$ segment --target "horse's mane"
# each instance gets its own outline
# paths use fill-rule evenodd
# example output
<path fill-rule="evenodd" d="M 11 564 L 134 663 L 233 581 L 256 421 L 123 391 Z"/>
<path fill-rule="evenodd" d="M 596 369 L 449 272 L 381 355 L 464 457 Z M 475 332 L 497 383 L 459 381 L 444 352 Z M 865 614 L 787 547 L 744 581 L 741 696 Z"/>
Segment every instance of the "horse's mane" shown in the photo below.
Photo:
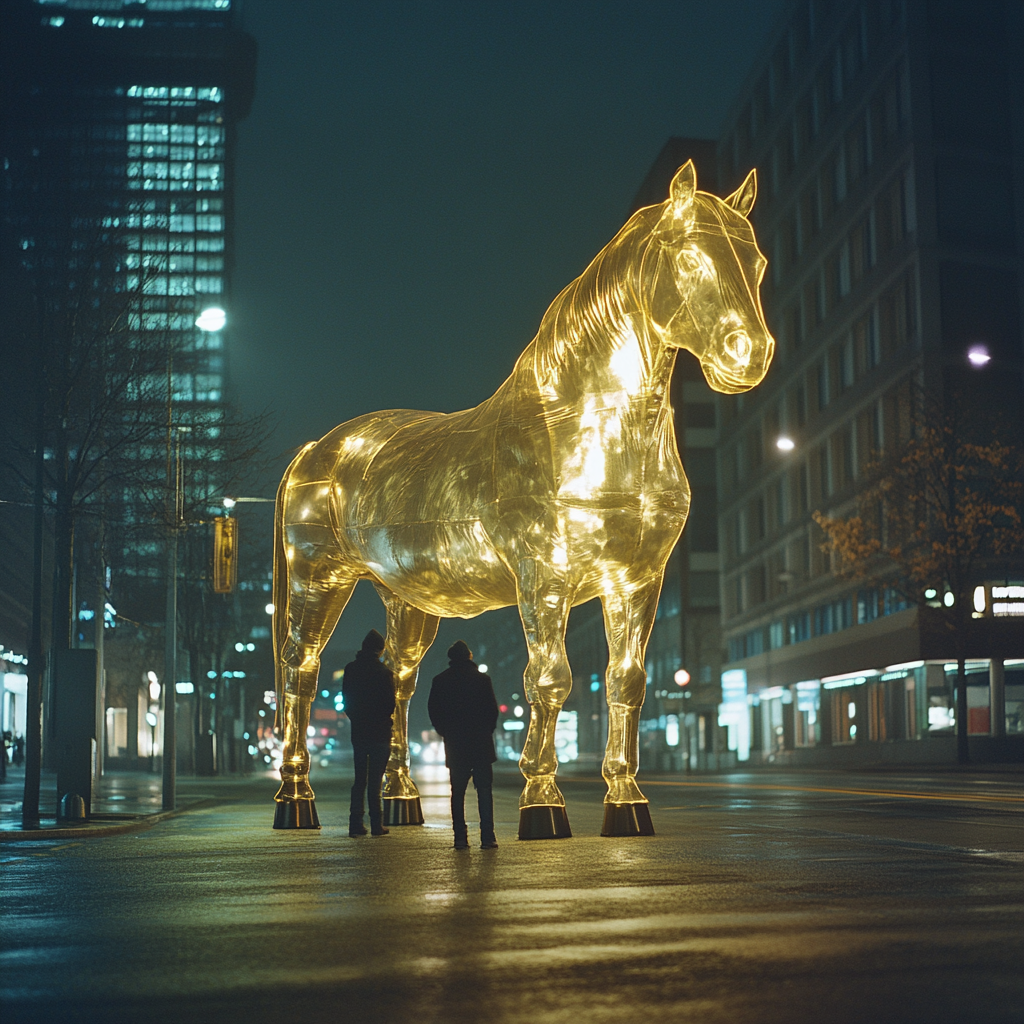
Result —
<path fill-rule="evenodd" d="M 584 272 L 561 292 L 546 312 L 537 335 L 524 356 L 531 359 L 538 382 L 561 376 L 561 371 L 576 358 L 579 348 L 588 341 L 608 336 L 609 330 L 640 310 L 643 300 L 642 279 L 653 271 L 649 266 L 648 253 L 652 246 L 656 227 L 664 211 L 665 203 L 637 211 L 591 262 Z"/>

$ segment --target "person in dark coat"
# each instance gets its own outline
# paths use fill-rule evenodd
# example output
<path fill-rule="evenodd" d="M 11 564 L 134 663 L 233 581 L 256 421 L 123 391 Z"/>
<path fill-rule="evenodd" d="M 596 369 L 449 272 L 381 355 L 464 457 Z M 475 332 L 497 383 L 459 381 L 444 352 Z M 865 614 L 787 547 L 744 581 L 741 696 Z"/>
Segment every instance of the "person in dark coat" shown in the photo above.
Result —
<path fill-rule="evenodd" d="M 477 791 L 482 849 L 497 848 L 494 826 L 492 789 L 493 773 L 492 765 L 497 760 L 493 737 L 498 717 L 498 708 L 490 677 L 479 670 L 467 645 L 459 639 L 448 651 L 449 668 L 434 678 L 428 702 L 428 713 L 434 728 L 443 738 L 451 782 L 451 807 L 456 849 L 466 849 L 469 845 L 464 803 L 470 777 Z"/>
<path fill-rule="evenodd" d="M 371 629 L 364 639 L 355 660 L 345 666 L 342 687 L 345 712 L 351 723 L 351 739 L 355 762 L 355 779 L 351 792 L 349 833 L 352 837 L 366 835 L 367 831 L 363 823 L 365 793 L 368 801 L 371 834 L 375 836 L 387 835 L 390 831 L 383 825 L 381 794 L 383 776 L 389 759 L 395 699 L 395 681 L 393 673 L 380 661 L 386 641 L 378 631 Z"/>

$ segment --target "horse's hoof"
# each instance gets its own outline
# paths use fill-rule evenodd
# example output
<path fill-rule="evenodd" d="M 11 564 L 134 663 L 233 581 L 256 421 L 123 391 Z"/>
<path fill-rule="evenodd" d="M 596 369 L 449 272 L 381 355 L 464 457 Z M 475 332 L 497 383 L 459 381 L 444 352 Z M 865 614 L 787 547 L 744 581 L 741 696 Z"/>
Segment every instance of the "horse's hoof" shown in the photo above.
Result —
<path fill-rule="evenodd" d="M 605 803 L 604 808 L 604 817 L 601 834 L 605 837 L 653 836 L 655 833 L 650 813 L 649 802 L 635 803 Z"/>
<path fill-rule="evenodd" d="M 564 807 L 564 798 L 557 785 L 554 774 L 547 776 L 536 776 L 527 780 L 520 798 L 520 811 L 528 807 L 538 807 L 559 805 Z"/>
<path fill-rule="evenodd" d="M 286 800 L 277 801 L 273 829 L 310 829 L 317 830 L 321 828 L 314 801 L 310 799 Z"/>
<path fill-rule="evenodd" d="M 292 802 L 313 801 L 315 794 L 309 785 L 307 775 L 298 778 L 288 779 L 283 779 L 275 798 L 279 802 Z"/>
<path fill-rule="evenodd" d="M 607 780 L 608 791 L 605 796 L 605 805 L 623 805 L 648 803 L 646 798 L 639 788 L 634 776 L 617 776 Z"/>
<path fill-rule="evenodd" d="M 534 805 L 521 808 L 518 837 L 521 840 L 570 838 L 572 834 L 568 821 L 564 805 Z"/>
<path fill-rule="evenodd" d="M 425 821 L 421 806 L 420 797 L 410 798 L 384 798 L 383 803 L 384 822 L 389 825 L 423 825 Z"/>
<path fill-rule="evenodd" d="M 390 770 L 385 774 L 382 794 L 385 800 L 418 800 L 418 789 L 406 770 Z"/>

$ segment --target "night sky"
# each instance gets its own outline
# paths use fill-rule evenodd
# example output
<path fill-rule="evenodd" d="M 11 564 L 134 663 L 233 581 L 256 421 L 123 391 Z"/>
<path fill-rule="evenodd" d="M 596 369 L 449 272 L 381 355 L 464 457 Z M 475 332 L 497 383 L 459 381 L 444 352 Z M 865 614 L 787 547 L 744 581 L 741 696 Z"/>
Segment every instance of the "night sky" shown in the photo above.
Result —
<path fill-rule="evenodd" d="M 459 409 L 475 405 L 497 389 L 535 332 L 550 300 L 580 272 L 621 226 L 646 172 L 669 136 L 716 137 L 783 0 L 704 0 L 511 3 L 345 2 L 338 0 L 245 0 L 244 25 L 260 45 L 253 112 L 240 125 L 237 169 L 237 260 L 230 308 L 233 393 L 248 412 L 269 408 L 279 424 L 271 446 L 282 472 L 290 450 L 359 414 L 381 408 Z M 344 664 L 370 624 L 383 630 L 383 611 L 368 586 L 345 614 L 325 662 Z M 444 630 L 423 671 L 442 667 Z"/>

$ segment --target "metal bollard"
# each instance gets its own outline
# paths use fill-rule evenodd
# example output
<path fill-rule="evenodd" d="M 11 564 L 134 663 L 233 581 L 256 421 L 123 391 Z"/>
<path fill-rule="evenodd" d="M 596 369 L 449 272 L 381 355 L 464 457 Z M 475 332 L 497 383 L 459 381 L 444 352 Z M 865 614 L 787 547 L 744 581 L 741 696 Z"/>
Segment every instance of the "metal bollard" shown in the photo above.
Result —
<path fill-rule="evenodd" d="M 83 822 L 87 820 L 86 814 L 85 801 L 80 795 L 73 793 L 68 793 L 61 799 L 60 812 L 61 820 L 75 822 Z"/>

